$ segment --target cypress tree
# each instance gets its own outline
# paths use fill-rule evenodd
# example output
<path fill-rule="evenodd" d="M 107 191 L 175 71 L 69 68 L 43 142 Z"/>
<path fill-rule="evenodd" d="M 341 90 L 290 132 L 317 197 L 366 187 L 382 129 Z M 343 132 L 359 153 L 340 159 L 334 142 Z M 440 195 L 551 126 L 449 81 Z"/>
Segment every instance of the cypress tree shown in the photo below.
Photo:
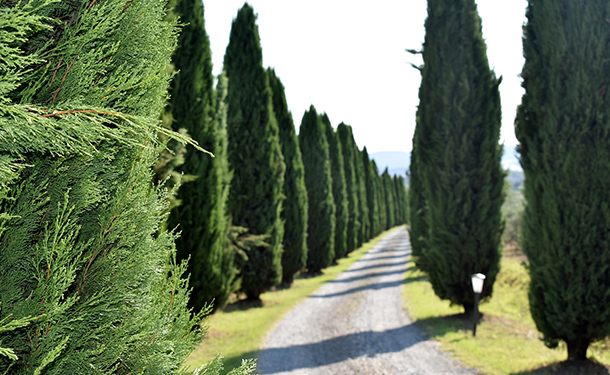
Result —
<path fill-rule="evenodd" d="M 303 163 L 305 167 L 305 181 L 308 195 L 309 209 L 309 217 L 307 243 L 309 251 L 307 261 L 307 268 L 310 273 L 317 273 L 328 266 L 334 258 L 335 218 L 336 210 L 332 194 L 332 179 L 328 144 L 325 137 L 326 130 L 313 105 L 303 116 L 299 132 L 299 141 L 303 157 Z"/>
<path fill-rule="evenodd" d="M 248 299 L 259 299 L 260 294 L 280 283 L 282 274 L 281 264 L 283 225 L 280 215 L 282 204 L 282 191 L 285 167 L 281 151 L 278 126 L 272 108 L 272 95 L 267 74 L 262 65 L 262 51 L 255 14 L 251 6 L 246 3 L 240 10 L 232 25 L 229 44 L 225 53 L 224 63 L 229 81 L 227 130 L 229 142 L 228 147 L 229 162 L 234 171 L 228 203 L 229 209 L 235 225 L 249 229 L 251 234 L 267 236 L 268 246 L 257 246 L 249 251 L 247 261 L 241 269 L 242 289 Z"/>
<path fill-rule="evenodd" d="M 402 225 L 407 223 L 407 210 L 408 206 L 407 197 L 407 192 L 405 187 L 404 180 L 402 176 L 395 175 L 393 178 L 394 188 L 396 200 L 396 225 Z"/>
<path fill-rule="evenodd" d="M 423 271 L 427 271 L 426 262 L 424 256 L 426 244 L 428 236 L 428 229 L 426 213 L 427 213 L 427 204 L 424 195 L 424 188 L 422 178 L 422 172 L 420 171 L 416 148 L 419 147 L 417 138 L 418 128 L 416 127 L 415 133 L 413 139 L 413 149 L 411 153 L 409 176 L 409 208 L 410 216 L 409 235 L 411 246 L 412 256 L 417 267 Z"/>
<path fill-rule="evenodd" d="M 166 68 L 175 44 L 175 27 L 164 21 L 165 1 L 131 2 L 108 0 L 101 2 L 71 2 L 41 1 L 3 2 L 0 6 L 0 61 L 0 229 L 0 369 L 9 374 L 165 373 L 181 373 L 183 360 L 201 339 L 200 314 L 193 318 L 187 308 L 188 294 L 185 263 L 175 262 L 174 234 L 159 229 L 166 216 L 169 192 L 152 184 L 152 168 L 163 146 L 158 137 L 159 131 L 178 139 L 157 124 L 164 103 L 169 79 Z"/>
<path fill-rule="evenodd" d="M 377 198 L 377 192 L 375 186 L 375 173 L 366 146 L 364 146 L 362 154 L 362 162 L 364 169 L 364 176 L 367 194 L 366 194 L 368 210 L 369 224 L 368 231 L 366 237 L 369 239 L 374 238 L 380 231 L 379 224 L 379 208 Z"/>
<path fill-rule="evenodd" d="M 362 244 L 368 240 L 368 233 L 370 225 L 369 220 L 365 174 L 362 153 L 358 148 L 354 140 L 353 148 L 354 150 L 354 162 L 356 169 L 356 176 L 358 187 L 358 198 L 359 204 L 358 208 L 359 214 L 359 220 L 361 224 L 358 234 L 358 247 L 362 246 Z"/>
<path fill-rule="evenodd" d="M 386 230 L 392 228 L 396 225 L 395 208 L 396 205 L 394 191 L 394 187 L 392 182 L 392 178 L 389 173 L 387 166 L 382 175 L 382 181 L 384 193 L 386 212 Z"/>
<path fill-rule="evenodd" d="M 332 192 L 336 208 L 335 233 L 335 259 L 345 257 L 347 253 L 347 238 L 348 210 L 347 189 L 345 179 L 345 174 L 342 149 L 335 131 L 333 129 L 329 118 L 325 112 L 321 116 L 321 120 L 325 127 L 325 133 L 327 141 L 329 145 L 329 150 L 331 165 L 331 171 L 333 186 Z"/>
<path fill-rule="evenodd" d="M 434 291 L 440 298 L 465 307 L 467 313 L 472 310 L 474 296 L 470 278 L 473 273 L 481 272 L 487 276 L 481 298 L 491 296 L 499 266 L 500 254 L 499 247 L 502 229 L 501 209 L 504 172 L 501 167 L 502 147 L 498 145 L 501 121 L 500 102 L 498 88 L 500 81 L 489 68 L 485 44 L 481 32 L 481 22 L 474 0 L 429 0 L 423 56 L 422 81 L 419 92 L 420 102 L 417 115 L 416 164 L 423 177 L 424 194 L 427 204 L 428 236 L 424 254 L 426 266 Z"/>
<path fill-rule="evenodd" d="M 375 161 L 373 159 L 372 164 L 372 168 L 374 172 L 375 178 L 375 187 L 377 198 L 377 202 L 379 215 L 379 232 L 378 234 L 385 230 L 387 226 L 387 211 L 386 204 L 385 191 L 383 188 L 383 180 L 380 174 L 377 166 Z"/>
<path fill-rule="evenodd" d="M 353 145 L 354 145 L 351 127 L 341 122 L 337 128 L 337 136 L 342 149 L 343 158 L 349 211 L 347 228 L 346 249 L 348 253 L 356 249 L 358 244 L 358 232 L 360 228 L 358 198 L 359 200 L 359 186 L 357 182 Z"/>
<path fill-rule="evenodd" d="M 284 194 L 286 198 L 281 216 L 284 223 L 284 235 L 283 239 L 284 249 L 282 256 L 283 283 L 290 285 L 296 273 L 305 268 L 307 257 L 307 233 L 308 211 L 307 193 L 305 185 L 305 172 L 299 145 L 292 116 L 288 109 L 284 87 L 273 69 L 267 69 L 269 80 L 273 95 L 273 107 L 279 128 L 280 142 L 286 166 L 284 185 Z"/>
<path fill-rule="evenodd" d="M 567 343 L 568 359 L 585 360 L 588 344 L 610 335 L 610 271 L 608 267 L 610 256 L 610 207 L 610 181 L 609 115 L 610 52 L 606 47 L 610 41 L 610 31 L 607 20 L 610 16 L 610 4 L 601 1 L 577 2 L 575 1 L 529 1 L 523 44 L 525 63 L 522 74 L 525 91 L 516 119 L 516 133 L 520 143 L 521 164 L 525 174 L 524 194 L 527 201 L 522 226 L 522 248 L 528 259 L 531 279 L 529 295 L 531 314 L 547 345 L 555 347 L 560 339 Z"/>
<path fill-rule="evenodd" d="M 205 28 L 203 3 L 199 0 L 178 0 L 174 11 L 185 25 L 178 39 L 178 47 L 172 58 L 175 68 L 179 71 L 171 83 L 171 100 L 169 104 L 174 121 L 173 125 L 174 131 L 183 128 L 205 149 L 214 153 L 215 157 L 199 152 L 188 146 L 184 164 L 179 169 L 183 174 L 194 176 L 194 180 L 183 185 L 178 194 L 181 204 L 171 212 L 169 224 L 170 228 L 178 226 L 181 234 L 176 243 L 179 259 L 190 259 L 188 269 L 192 291 L 191 304 L 198 311 L 214 301 L 214 309 L 223 306 L 231 293 L 229 286 L 234 274 L 232 267 L 228 268 L 229 275 L 224 273 L 223 262 L 232 264 L 231 253 L 225 251 L 228 245 L 227 235 L 228 221 L 226 209 L 225 178 L 229 174 L 226 151 L 221 146 L 226 144 L 226 132 L 221 131 L 216 115 L 217 98 L 214 89 L 210 44 Z"/>

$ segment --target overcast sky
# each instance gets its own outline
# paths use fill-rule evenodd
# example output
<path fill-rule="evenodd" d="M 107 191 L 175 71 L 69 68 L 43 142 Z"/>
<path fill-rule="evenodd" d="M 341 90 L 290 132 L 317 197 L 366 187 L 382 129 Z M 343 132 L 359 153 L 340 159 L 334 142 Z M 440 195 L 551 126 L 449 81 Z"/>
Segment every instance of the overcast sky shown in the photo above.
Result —
<path fill-rule="evenodd" d="M 421 75 L 409 63 L 422 64 L 421 57 L 410 55 L 404 49 L 420 49 L 425 35 L 424 22 L 427 15 L 426 0 L 248 0 L 258 15 L 258 23 L 263 51 L 263 65 L 273 67 L 286 88 L 286 96 L 298 130 L 304 112 L 312 103 L 319 112 L 327 112 L 335 128 L 341 122 L 352 125 L 358 147 L 367 146 L 368 152 L 391 151 L 411 151 L 411 147 Z M 502 142 L 509 147 L 517 144 L 513 128 L 515 110 L 523 93 L 519 76 L 523 63 L 521 42 L 522 26 L 525 21 L 526 0 L 476 0 L 483 23 L 483 34 L 487 43 L 490 66 L 504 79 L 500 87 L 503 109 Z M 243 4 L 244 0 L 204 0 L 206 28 L 210 38 L 215 74 L 220 72 L 226 47 L 229 41 L 231 22 Z"/>

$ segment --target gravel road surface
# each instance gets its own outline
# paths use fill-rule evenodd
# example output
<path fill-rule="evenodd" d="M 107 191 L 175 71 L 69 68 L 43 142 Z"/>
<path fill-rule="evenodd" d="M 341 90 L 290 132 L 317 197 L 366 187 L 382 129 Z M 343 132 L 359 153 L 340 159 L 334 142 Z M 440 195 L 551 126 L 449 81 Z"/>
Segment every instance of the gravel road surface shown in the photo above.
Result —
<path fill-rule="evenodd" d="M 423 333 L 404 312 L 401 291 L 410 251 L 407 230 L 400 228 L 389 234 L 360 260 L 336 279 L 328 283 L 293 309 L 267 337 L 264 348 L 259 352 L 259 371 L 263 374 L 315 375 L 320 374 L 344 375 L 351 374 L 476 374 L 474 370 L 461 367 L 440 351 L 436 342 L 428 340 Z"/>

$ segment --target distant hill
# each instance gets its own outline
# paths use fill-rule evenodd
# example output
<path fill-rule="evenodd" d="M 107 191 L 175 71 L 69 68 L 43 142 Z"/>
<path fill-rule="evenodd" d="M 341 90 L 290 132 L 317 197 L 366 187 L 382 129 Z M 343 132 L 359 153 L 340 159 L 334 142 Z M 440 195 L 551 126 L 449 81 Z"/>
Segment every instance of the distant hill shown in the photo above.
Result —
<path fill-rule="evenodd" d="M 370 154 L 370 157 L 375 160 L 375 161 L 381 174 L 387 166 L 390 175 L 399 175 L 406 176 L 410 163 L 410 153 L 397 151 L 384 151 Z M 521 186 L 524 179 L 523 172 L 519 163 L 515 146 L 505 146 L 502 161 L 503 168 L 510 170 L 507 179 L 513 189 L 517 189 Z"/>

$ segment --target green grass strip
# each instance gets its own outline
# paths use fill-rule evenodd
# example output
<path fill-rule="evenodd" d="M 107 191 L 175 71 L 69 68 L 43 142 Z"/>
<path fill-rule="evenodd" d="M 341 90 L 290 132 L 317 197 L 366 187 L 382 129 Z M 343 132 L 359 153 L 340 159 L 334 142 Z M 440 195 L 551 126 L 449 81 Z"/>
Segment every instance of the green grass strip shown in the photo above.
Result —
<path fill-rule="evenodd" d="M 198 367 L 215 357 L 218 353 L 222 353 L 225 358 L 225 370 L 240 366 L 242 359 L 255 358 L 262 347 L 266 336 L 284 317 L 295 306 L 318 289 L 327 282 L 335 279 L 339 274 L 347 269 L 364 255 L 384 237 L 394 229 L 381 234 L 358 249 L 349 254 L 347 258 L 340 259 L 337 265 L 326 268 L 320 276 L 310 277 L 306 275 L 299 275 L 289 289 L 276 289 L 261 295 L 262 305 L 257 306 L 237 303 L 228 306 L 224 309 L 209 317 L 207 324 L 211 327 L 205 340 L 191 355 L 185 363 L 193 368 Z"/>
<path fill-rule="evenodd" d="M 415 268 L 414 262 L 410 262 L 403 289 L 403 295 L 408 313 L 431 337 L 439 341 L 444 350 L 452 353 L 453 358 L 467 366 L 477 368 L 481 373 L 493 375 L 500 374 L 552 374 L 558 363 L 567 359 L 566 347 L 562 344 L 556 349 L 548 349 L 539 338 L 539 334 L 529 313 L 529 304 L 527 294 L 529 283 L 529 276 L 523 262 L 516 258 L 504 258 L 494 288 L 493 297 L 481 303 L 480 309 L 484 316 L 482 322 L 478 325 L 476 338 L 472 337 L 472 320 L 464 321 L 463 308 L 459 306 L 450 306 L 449 302 L 440 300 L 434 293 L 426 275 Z M 610 341 L 606 340 L 591 346 L 588 353 L 589 357 L 604 364 L 610 364 Z"/>

